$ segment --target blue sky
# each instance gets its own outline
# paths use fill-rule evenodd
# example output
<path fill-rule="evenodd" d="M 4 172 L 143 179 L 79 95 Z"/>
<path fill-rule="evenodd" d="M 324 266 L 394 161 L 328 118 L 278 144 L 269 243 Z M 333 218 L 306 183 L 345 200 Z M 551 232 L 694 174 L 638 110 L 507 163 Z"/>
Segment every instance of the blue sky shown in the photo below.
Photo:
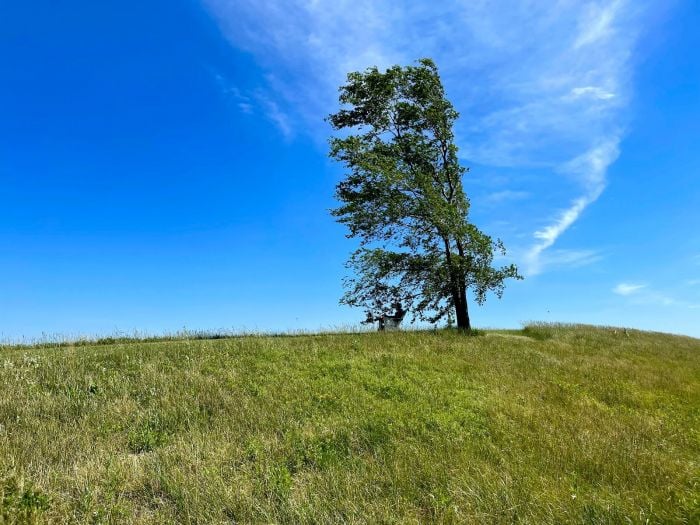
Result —
<path fill-rule="evenodd" d="M 692 1 L 427 2 L 383 1 L 274 1 L 222 0 L 61 2 L 47 1 L 0 3 L 0 337 L 13 340 L 58 335 L 71 337 L 138 330 L 152 333 L 188 329 L 288 330 L 353 325 L 363 318 L 362 312 L 338 306 L 345 260 L 354 245 L 329 215 L 334 185 L 344 171 L 326 157 L 329 128 L 322 118 L 337 108 L 337 90 L 347 71 L 409 62 L 428 55 L 437 61 L 449 96 L 462 115 L 456 130 L 463 162 L 472 169 L 464 183 L 472 201 L 472 219 L 488 233 L 502 238 L 527 279 L 509 285 L 503 298 L 470 309 L 475 326 L 512 327 L 529 320 L 566 321 L 638 327 L 700 336 L 700 32 L 700 8 Z"/>

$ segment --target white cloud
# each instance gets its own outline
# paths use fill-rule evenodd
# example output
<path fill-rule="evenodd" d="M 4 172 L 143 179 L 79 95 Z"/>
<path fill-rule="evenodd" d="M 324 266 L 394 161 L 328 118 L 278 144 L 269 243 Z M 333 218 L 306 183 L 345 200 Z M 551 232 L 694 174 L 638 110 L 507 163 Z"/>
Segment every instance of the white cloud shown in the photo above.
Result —
<path fill-rule="evenodd" d="M 647 285 L 643 284 L 620 283 L 613 288 L 613 293 L 624 296 L 632 295 L 647 287 Z"/>
<path fill-rule="evenodd" d="M 610 37 L 614 30 L 614 23 L 619 10 L 623 7 L 624 2 L 620 0 L 607 3 L 602 2 L 600 3 L 594 2 L 588 4 L 585 9 L 585 14 L 580 23 L 578 35 L 574 45 L 577 49 L 584 46 L 593 44 L 603 39 Z"/>
<path fill-rule="evenodd" d="M 486 201 L 493 204 L 499 204 L 508 201 L 515 201 L 527 199 L 531 196 L 530 192 L 525 191 L 503 190 L 504 191 L 499 191 L 488 194 L 485 198 Z"/>
<path fill-rule="evenodd" d="M 608 166 L 619 156 L 618 138 L 613 138 L 608 141 L 594 148 L 569 162 L 563 167 L 565 171 L 576 176 L 585 188 L 585 193 L 574 200 L 568 208 L 561 212 L 559 216 L 549 225 L 535 232 L 534 237 L 538 240 L 525 256 L 526 270 L 529 275 L 535 275 L 541 272 L 544 266 L 541 261 L 541 254 L 553 245 L 560 236 L 578 219 L 582 212 L 602 194 L 606 183 L 605 177 Z"/>
<path fill-rule="evenodd" d="M 567 269 L 584 267 L 597 262 L 604 257 L 599 251 L 595 250 L 559 249 L 552 249 L 542 254 L 538 259 L 536 273 L 558 269 L 566 268 Z"/>
<path fill-rule="evenodd" d="M 652 290 L 649 291 L 634 297 L 634 301 L 638 304 L 655 305 L 667 307 L 677 307 L 693 309 L 700 308 L 700 304 L 694 303 L 684 300 L 678 299 L 667 294 Z"/>
<path fill-rule="evenodd" d="M 251 93 L 246 94 L 221 75 L 217 73 L 214 75 L 223 95 L 233 100 L 236 106 L 242 113 L 249 114 L 253 114 L 259 109 L 266 117 L 270 121 L 279 129 L 285 139 L 289 140 L 294 134 L 289 115 L 283 111 L 277 102 L 262 90 L 257 90 Z"/>
<path fill-rule="evenodd" d="M 218 20 L 225 36 L 236 46 L 252 54 L 268 74 L 266 87 L 267 113 L 288 138 L 298 128 L 324 140 L 329 131 L 321 119 L 337 108 L 337 89 L 349 71 L 407 63 L 428 55 L 437 61 L 449 96 L 463 116 L 456 129 L 461 155 L 468 162 L 497 167 L 549 169 L 551 186 L 561 184 L 573 175 L 579 183 L 579 193 L 570 197 L 570 205 L 543 227 L 536 228 L 534 244 L 524 251 L 526 273 L 536 274 L 546 267 L 542 256 L 605 190 L 607 168 L 616 158 L 626 122 L 625 106 L 631 95 L 631 57 L 646 16 L 652 18 L 652 8 L 664 5 L 660 0 L 562 0 L 555 2 L 500 0 L 459 0 L 427 3 L 417 0 L 203 0 Z M 548 211 L 537 222 L 552 216 Z"/>
<path fill-rule="evenodd" d="M 576 98 L 589 96 L 590 97 L 602 100 L 608 100 L 614 98 L 615 94 L 607 91 L 601 87 L 593 86 L 586 86 L 584 87 L 577 87 L 572 89 L 570 93 L 570 98 Z"/>
<path fill-rule="evenodd" d="M 263 109 L 268 119 L 274 123 L 286 139 L 290 139 L 294 134 L 289 116 L 285 112 L 281 110 L 277 102 L 276 102 L 265 95 L 258 94 L 257 98 Z"/>
<path fill-rule="evenodd" d="M 642 305 L 651 305 L 669 307 L 676 307 L 692 309 L 696 309 L 700 308 L 700 304 L 677 298 L 665 292 L 659 291 L 652 288 L 645 284 L 620 283 L 612 289 L 613 293 L 630 298 L 632 303 Z"/>

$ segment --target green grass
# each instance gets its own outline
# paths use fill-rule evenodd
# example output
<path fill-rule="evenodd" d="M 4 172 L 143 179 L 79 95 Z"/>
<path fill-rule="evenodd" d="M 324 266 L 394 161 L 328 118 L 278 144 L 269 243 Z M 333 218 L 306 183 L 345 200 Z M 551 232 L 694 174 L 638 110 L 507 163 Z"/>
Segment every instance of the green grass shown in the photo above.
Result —
<path fill-rule="evenodd" d="M 532 325 L 521 331 L 489 331 L 476 338 L 452 332 L 420 332 L 180 340 L 34 348 L 0 348 L 0 523 L 411 523 L 426 522 L 511 523 L 700 523 L 700 340 L 654 333 L 555 325 Z"/>

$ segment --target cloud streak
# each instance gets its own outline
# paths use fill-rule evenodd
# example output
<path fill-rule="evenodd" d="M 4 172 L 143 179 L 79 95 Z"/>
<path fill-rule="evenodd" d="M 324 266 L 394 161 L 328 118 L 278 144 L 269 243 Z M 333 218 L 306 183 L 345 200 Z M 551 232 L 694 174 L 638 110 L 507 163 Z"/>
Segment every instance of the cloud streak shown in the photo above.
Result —
<path fill-rule="evenodd" d="M 614 98 L 616 94 L 603 90 L 605 89 L 595 86 L 587 86 L 583 87 L 577 87 L 572 89 L 570 93 L 570 99 L 574 99 L 589 96 L 601 100 L 608 100 Z"/>
<path fill-rule="evenodd" d="M 554 222 L 535 232 L 534 237 L 538 240 L 525 255 L 526 268 L 530 275 L 535 275 L 541 272 L 544 266 L 541 259 L 541 254 L 553 245 L 557 240 L 580 216 L 589 205 L 596 201 L 605 189 L 607 168 L 619 156 L 619 140 L 616 136 L 608 140 L 569 162 L 563 167 L 564 171 L 574 174 L 578 177 L 585 189 L 585 193 L 573 201 L 570 206 L 561 213 Z"/>
<path fill-rule="evenodd" d="M 643 284 L 620 283 L 614 287 L 612 291 L 618 295 L 627 296 L 632 295 L 647 287 L 647 285 Z"/>
<path fill-rule="evenodd" d="M 517 201 L 528 199 L 531 195 L 530 192 L 523 191 L 507 190 L 502 190 L 490 194 L 485 197 L 485 200 L 490 203 L 494 204 L 506 202 Z"/>
<path fill-rule="evenodd" d="M 668 294 L 654 289 L 645 284 L 636 284 L 623 282 L 615 286 L 612 290 L 614 294 L 630 298 L 634 303 L 639 304 L 662 306 L 669 307 L 673 306 L 691 309 L 700 309 L 700 304 L 676 298 Z"/>
<path fill-rule="evenodd" d="M 523 251 L 526 271 L 533 276 L 544 268 L 542 256 L 605 190 L 607 169 L 617 157 L 626 119 L 625 107 L 631 95 L 631 59 L 640 30 L 658 2 L 651 0 L 563 0 L 552 2 L 500 0 L 486 1 L 462 0 L 433 3 L 405 0 L 271 0 L 264 2 L 249 0 L 203 0 L 232 44 L 252 54 L 267 74 L 264 110 L 288 138 L 298 130 L 323 138 L 328 132 L 321 119 L 337 108 L 337 89 L 349 71 L 409 63 L 422 56 L 432 56 L 439 65 L 448 95 L 463 115 L 456 130 L 462 156 L 470 162 L 497 167 L 548 169 L 551 185 L 562 185 L 574 178 L 579 192 L 562 212 L 541 216 L 535 231 L 532 245 Z"/>

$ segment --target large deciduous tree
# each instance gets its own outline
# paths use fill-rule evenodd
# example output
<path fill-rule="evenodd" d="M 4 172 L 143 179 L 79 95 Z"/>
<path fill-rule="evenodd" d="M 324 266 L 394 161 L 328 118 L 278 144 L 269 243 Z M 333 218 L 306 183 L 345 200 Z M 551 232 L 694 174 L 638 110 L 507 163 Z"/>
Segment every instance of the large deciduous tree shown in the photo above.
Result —
<path fill-rule="evenodd" d="M 503 243 L 483 233 L 468 220 L 469 202 L 463 188 L 462 177 L 468 170 L 459 164 L 452 126 L 459 115 L 446 97 L 435 63 L 429 59 L 423 59 L 413 66 L 394 66 L 381 73 L 376 67 L 348 74 L 347 83 L 340 88 L 341 109 L 327 118 L 335 130 L 348 130 L 344 135 L 330 139 L 330 156 L 343 163 L 350 172 L 336 187 L 336 196 L 340 203 L 331 213 L 350 229 L 348 237 L 359 238 L 360 245 L 347 262 L 355 275 L 344 280 L 346 291 L 340 303 L 366 308 L 369 320 L 385 314 L 390 305 L 400 305 L 416 318 L 433 323 L 454 316 L 460 329 L 471 330 L 467 299 L 469 290 L 480 305 L 490 291 L 501 297 L 506 278 L 520 278 L 515 265 L 494 267 L 494 253 L 506 254 Z"/>

